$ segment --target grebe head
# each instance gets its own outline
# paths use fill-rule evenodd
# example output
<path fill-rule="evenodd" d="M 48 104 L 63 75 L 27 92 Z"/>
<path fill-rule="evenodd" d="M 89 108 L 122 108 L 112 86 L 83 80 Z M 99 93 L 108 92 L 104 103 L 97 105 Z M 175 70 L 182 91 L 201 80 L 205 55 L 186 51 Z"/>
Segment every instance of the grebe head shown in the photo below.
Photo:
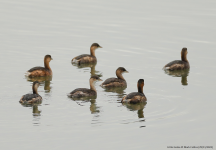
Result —
<path fill-rule="evenodd" d="M 144 79 L 139 79 L 137 84 L 138 92 L 143 93 Z"/>
<path fill-rule="evenodd" d="M 40 84 L 38 81 L 34 81 L 32 87 L 33 92 L 34 94 L 38 94 L 37 91 L 38 88 Z"/>
<path fill-rule="evenodd" d="M 182 48 L 181 55 L 181 57 L 183 61 L 187 61 L 187 55 L 188 53 L 187 48 L 183 47 L 185 48 Z"/>
<path fill-rule="evenodd" d="M 49 61 L 53 60 L 51 56 L 52 55 L 47 55 L 44 57 L 44 61 L 51 62 Z"/>
<path fill-rule="evenodd" d="M 104 81 L 98 77 L 100 76 L 94 75 L 93 76 L 92 75 L 90 79 L 92 79 L 94 81 Z"/>
<path fill-rule="evenodd" d="M 187 48 L 183 47 L 185 48 L 182 48 L 181 54 L 187 54 L 188 53 Z"/>
<path fill-rule="evenodd" d="M 122 74 L 123 73 L 129 73 L 124 67 L 120 67 L 116 70 L 116 74 L 118 72 Z"/>
<path fill-rule="evenodd" d="M 95 49 L 94 50 L 98 48 L 102 48 L 98 43 L 94 43 L 91 45 L 91 49 Z"/>

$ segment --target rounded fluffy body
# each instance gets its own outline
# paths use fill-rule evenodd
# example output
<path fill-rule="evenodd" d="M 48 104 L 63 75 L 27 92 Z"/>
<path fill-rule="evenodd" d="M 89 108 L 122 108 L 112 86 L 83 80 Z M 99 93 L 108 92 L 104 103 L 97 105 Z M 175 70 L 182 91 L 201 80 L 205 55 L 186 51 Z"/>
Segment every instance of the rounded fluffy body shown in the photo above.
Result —
<path fill-rule="evenodd" d="M 169 63 L 165 65 L 163 69 L 169 70 L 173 71 L 171 70 L 178 70 L 189 69 L 190 67 L 189 63 L 187 59 L 187 55 L 188 51 L 187 53 L 187 48 L 183 48 L 181 52 L 181 59 L 183 60 L 176 60 Z"/>
<path fill-rule="evenodd" d="M 87 54 L 83 54 L 78 56 L 77 56 L 72 59 L 72 63 L 82 64 L 85 63 L 93 63 L 97 62 L 97 58 L 94 56 Z"/>
<path fill-rule="evenodd" d="M 125 79 L 123 78 L 122 73 L 127 72 L 128 72 L 124 67 L 120 67 L 116 70 L 116 74 L 117 78 L 109 78 L 104 81 L 101 85 L 103 87 L 123 87 L 127 86 L 127 83 Z"/>
<path fill-rule="evenodd" d="M 19 102 L 23 104 L 27 104 L 40 103 L 42 102 L 42 97 L 38 94 L 37 90 L 39 86 L 39 82 L 38 81 L 34 81 L 36 82 L 33 82 L 32 88 L 33 92 L 33 94 L 27 94 L 22 96 Z"/>
<path fill-rule="evenodd" d="M 69 97 L 74 98 L 88 97 L 92 96 L 96 96 L 97 94 L 97 92 L 93 90 L 85 88 L 78 88 L 74 90 L 69 94 L 68 95 Z"/>
<path fill-rule="evenodd" d="M 144 94 L 145 93 L 133 92 L 127 95 L 122 99 L 122 103 L 127 103 L 134 104 L 147 101 L 147 99 Z"/>
<path fill-rule="evenodd" d="M 90 55 L 88 54 L 84 54 L 77 56 L 72 59 L 72 63 L 82 64 L 85 63 L 96 63 L 97 61 L 97 59 L 95 55 L 95 50 L 98 48 L 103 48 L 97 43 L 93 43 L 90 48 Z"/>
<path fill-rule="evenodd" d="M 48 76 L 52 75 L 52 71 L 49 65 L 49 63 L 52 59 L 51 55 L 46 55 L 44 58 L 44 67 L 36 67 L 32 68 L 26 72 L 26 76 L 31 77 L 37 77 Z"/>
<path fill-rule="evenodd" d="M 27 95 L 23 95 L 20 100 L 19 102 L 25 104 L 40 103 L 42 102 L 42 97 L 40 95 L 36 94 L 25 94 Z"/>
<path fill-rule="evenodd" d="M 105 80 L 101 85 L 103 87 L 122 87 L 127 86 L 127 84 L 125 80 L 117 78 L 109 78 Z"/>
<path fill-rule="evenodd" d="M 97 96 L 97 93 L 95 88 L 93 84 L 95 81 L 101 81 L 101 79 L 96 75 L 95 75 L 91 77 L 89 81 L 90 81 L 90 89 L 84 88 L 78 88 L 74 90 L 70 93 L 69 92 L 68 97 L 74 98 L 78 98 L 87 97 Z"/>
<path fill-rule="evenodd" d="M 122 103 L 127 103 L 134 104 L 142 102 L 146 102 L 147 100 L 147 99 L 143 92 L 144 81 L 143 79 L 139 79 L 137 84 L 138 90 L 138 92 L 133 92 L 129 94 L 124 97 L 123 96 Z"/>

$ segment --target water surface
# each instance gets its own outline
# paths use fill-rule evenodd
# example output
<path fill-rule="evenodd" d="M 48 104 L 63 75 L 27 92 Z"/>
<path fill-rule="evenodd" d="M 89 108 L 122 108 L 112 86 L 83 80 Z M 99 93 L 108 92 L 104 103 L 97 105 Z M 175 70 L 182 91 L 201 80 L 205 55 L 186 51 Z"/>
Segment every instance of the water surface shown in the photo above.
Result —
<path fill-rule="evenodd" d="M 167 149 L 167 146 L 214 146 L 216 138 L 214 133 L 215 125 L 215 80 L 216 66 L 215 57 L 216 53 L 215 49 L 216 29 L 215 19 L 216 15 L 216 2 L 195 0 L 189 1 L 172 1 L 168 0 L 160 1 L 103 1 L 93 0 L 73 1 L 65 0 L 61 1 L 37 0 L 30 1 L 0 0 L 0 49 L 1 53 L 0 58 L 1 69 L 0 80 L 0 108 L 1 127 L 0 149 L 51 149 L 55 150 L 64 149 L 143 149 Z M 129 86 L 125 89 L 107 90 L 100 87 L 101 82 L 95 83 L 98 94 L 96 99 L 84 100 L 73 100 L 67 97 L 67 94 L 76 88 L 88 88 L 91 74 L 98 74 L 104 80 L 110 77 L 115 77 L 115 70 L 120 66 L 125 68 L 130 72 L 124 76 Z M 32 80 L 25 77 L 24 73 L 29 69 L 36 66 L 43 66 L 43 59 L 46 54 L 52 55 L 53 59 L 50 64 L 53 71 L 53 78 L 38 79 L 42 84 L 39 88 L 39 93 L 43 98 L 42 104 L 27 107 L 17 103 L 22 95 L 31 92 Z M 180 52 L 183 47 L 188 47 L 188 58 L 191 68 L 188 72 L 168 73 L 163 71 L 162 67 L 169 62 L 180 58 Z M 71 59 L 80 54 L 89 53 L 89 47 L 94 42 L 99 43 L 103 48 L 96 51 L 98 61 L 96 65 L 79 67 L 71 65 Z M 120 103 L 122 97 L 128 93 L 137 91 L 137 82 L 141 77 L 145 80 L 144 92 L 148 100 L 147 104 L 137 105 L 124 105 Z"/>

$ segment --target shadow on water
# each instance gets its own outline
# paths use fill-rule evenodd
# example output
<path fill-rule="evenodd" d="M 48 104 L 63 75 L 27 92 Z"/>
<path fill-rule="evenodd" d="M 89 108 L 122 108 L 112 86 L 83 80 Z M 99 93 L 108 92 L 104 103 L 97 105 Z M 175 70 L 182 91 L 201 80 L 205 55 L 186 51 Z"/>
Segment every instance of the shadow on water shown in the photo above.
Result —
<path fill-rule="evenodd" d="M 90 72 L 91 76 L 96 75 L 100 77 L 102 77 L 102 73 L 100 71 L 96 71 L 95 68 L 96 64 L 97 66 L 97 61 L 96 63 L 79 64 L 73 63 L 72 64 L 72 65 L 77 67 L 77 69 L 84 69 L 89 67 L 90 68 Z"/>
<path fill-rule="evenodd" d="M 145 103 L 133 104 L 125 103 L 121 104 L 126 107 L 128 107 L 126 108 L 130 111 L 137 111 L 138 117 L 139 118 L 144 118 L 144 111 L 143 111 L 147 103 L 146 101 Z"/>
<path fill-rule="evenodd" d="M 52 76 L 47 76 L 43 77 L 31 77 L 33 78 L 26 77 L 27 81 L 32 82 L 36 81 L 40 82 L 41 87 L 43 84 L 45 92 L 45 93 L 49 93 L 51 90 L 50 84 L 52 80 Z"/>
<path fill-rule="evenodd" d="M 188 84 L 187 77 L 189 74 L 189 69 L 185 69 L 187 70 L 179 70 L 173 71 L 165 70 L 165 73 L 173 77 L 181 77 L 181 82 L 183 86 L 187 86 Z"/>
<path fill-rule="evenodd" d="M 77 98 L 69 98 L 71 99 L 77 103 L 78 105 L 83 106 L 84 106 L 83 103 L 87 103 L 90 102 L 91 103 L 90 106 L 90 110 L 91 114 L 95 114 L 100 113 L 100 106 L 99 108 L 96 104 L 96 100 L 97 96 L 91 96 L 93 97 L 89 97 Z"/>

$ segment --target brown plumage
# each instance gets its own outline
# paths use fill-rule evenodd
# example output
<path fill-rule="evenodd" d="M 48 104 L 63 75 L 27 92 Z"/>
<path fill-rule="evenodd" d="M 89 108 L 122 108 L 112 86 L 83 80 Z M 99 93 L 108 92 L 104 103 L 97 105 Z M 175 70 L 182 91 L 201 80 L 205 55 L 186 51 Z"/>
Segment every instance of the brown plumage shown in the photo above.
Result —
<path fill-rule="evenodd" d="M 134 104 L 147 101 L 147 99 L 144 94 L 143 91 L 144 81 L 143 79 L 139 79 L 137 84 L 138 92 L 133 92 L 127 95 L 123 98 L 121 102 L 124 103 L 129 103 Z"/>
<path fill-rule="evenodd" d="M 104 81 L 101 85 L 103 87 L 122 87 L 127 86 L 126 80 L 123 78 L 122 73 L 126 73 L 124 72 L 128 73 L 128 72 L 124 67 L 120 67 L 116 70 L 116 74 L 117 78 L 109 78 Z"/>
<path fill-rule="evenodd" d="M 33 92 L 33 94 L 27 94 L 22 96 L 19 102 L 23 104 L 27 104 L 40 103 L 42 102 L 42 97 L 38 94 L 37 90 L 39 86 L 39 82 L 38 81 L 34 81 L 36 82 L 33 82 L 32 88 Z"/>
<path fill-rule="evenodd" d="M 95 50 L 98 48 L 103 48 L 97 43 L 93 43 L 90 48 L 90 55 L 88 54 L 84 54 L 77 56 L 72 59 L 72 63 L 82 64 L 83 63 L 93 63 L 97 62 L 97 59 L 95 55 Z"/>
<path fill-rule="evenodd" d="M 89 81 L 90 83 L 90 89 L 84 88 L 78 88 L 74 90 L 70 93 L 69 92 L 68 97 L 75 98 L 89 97 L 93 96 L 97 96 L 97 94 L 96 90 L 94 86 L 94 82 L 97 81 L 103 81 L 97 76 L 95 75 L 91 77 Z"/>
<path fill-rule="evenodd" d="M 52 71 L 50 67 L 49 63 L 52 59 L 51 55 L 46 55 L 44 58 L 44 67 L 36 67 L 32 68 L 26 72 L 26 76 L 31 77 L 35 77 L 48 76 L 52 75 Z"/>
<path fill-rule="evenodd" d="M 187 48 L 183 48 L 181 52 L 181 60 L 176 60 L 169 63 L 165 65 L 163 69 L 172 70 L 170 71 L 174 70 L 178 70 L 189 69 L 190 67 L 189 63 L 187 59 L 187 55 L 188 51 L 187 53 Z"/>

